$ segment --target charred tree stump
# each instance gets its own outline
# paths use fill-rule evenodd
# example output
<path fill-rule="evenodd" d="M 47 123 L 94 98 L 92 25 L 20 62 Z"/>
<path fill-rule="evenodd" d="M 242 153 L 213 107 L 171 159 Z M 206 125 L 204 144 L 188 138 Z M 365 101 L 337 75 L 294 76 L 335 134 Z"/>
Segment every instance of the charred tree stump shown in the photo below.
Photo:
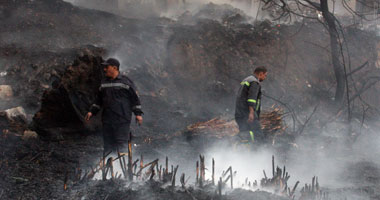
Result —
<path fill-rule="evenodd" d="M 168 167 L 169 169 L 168 162 L 168 157 L 166 157 L 166 162 L 165 160 L 166 164 L 165 167 L 166 165 L 165 171 L 165 175 L 169 174 L 168 173 Z"/>
<path fill-rule="evenodd" d="M 219 199 L 222 199 L 222 187 L 223 183 L 222 178 L 221 176 L 218 183 L 218 189 Z"/>
<path fill-rule="evenodd" d="M 183 173 L 180 178 L 180 180 L 182 188 L 185 188 L 185 174 Z"/>
<path fill-rule="evenodd" d="M 213 157 L 212 162 L 212 184 L 215 185 L 215 162 Z"/>
<path fill-rule="evenodd" d="M 179 165 L 177 165 L 174 170 L 172 176 L 171 183 L 172 181 L 172 187 L 175 187 L 176 177 L 176 175 Z"/>
<path fill-rule="evenodd" d="M 129 134 L 128 147 L 128 178 L 131 182 L 133 179 L 132 164 L 133 160 L 132 162 L 132 147 L 131 134 Z"/>
<path fill-rule="evenodd" d="M 200 187 L 203 187 L 203 184 L 205 180 L 205 169 L 204 156 L 200 155 L 200 174 L 199 183 Z"/>
<path fill-rule="evenodd" d="M 119 149 L 117 149 L 118 156 L 119 158 L 120 166 L 122 170 L 122 172 L 125 178 L 127 178 L 127 173 L 125 169 L 126 165 L 125 167 L 125 161 L 124 156 L 121 155 Z"/>
<path fill-rule="evenodd" d="M 196 165 L 196 183 L 198 186 L 199 182 L 199 163 L 197 160 Z"/>
<path fill-rule="evenodd" d="M 102 179 L 103 181 L 106 180 L 105 165 L 105 159 L 106 157 L 104 152 L 103 151 L 102 165 L 102 169 L 101 167 L 102 171 Z"/>

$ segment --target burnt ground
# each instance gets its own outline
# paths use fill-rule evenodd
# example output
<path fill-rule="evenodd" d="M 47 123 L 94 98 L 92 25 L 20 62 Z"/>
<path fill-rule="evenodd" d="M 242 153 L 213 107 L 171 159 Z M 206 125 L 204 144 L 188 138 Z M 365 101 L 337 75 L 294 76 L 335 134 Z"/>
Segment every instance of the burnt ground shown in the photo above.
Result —
<path fill-rule="evenodd" d="M 209 185 L 203 188 L 194 185 L 193 181 L 195 177 L 195 163 L 191 160 L 197 160 L 197 156 L 206 149 L 205 145 L 213 145 L 203 141 L 207 138 L 200 138 L 190 141 L 179 139 L 173 139 L 165 143 L 161 142 L 159 146 L 151 144 L 140 143 L 138 147 L 134 147 L 134 160 L 144 154 L 145 163 L 157 158 L 162 159 L 158 162 L 164 167 L 164 156 L 169 155 L 169 164 L 178 163 L 180 169 L 191 180 L 186 185 L 186 190 L 177 185 L 174 189 L 170 183 L 158 181 L 157 177 L 153 180 L 141 181 L 137 180 L 132 183 L 123 179 L 105 181 L 80 179 L 85 176 L 85 171 L 95 167 L 97 162 L 101 159 L 102 151 L 102 141 L 100 135 L 94 135 L 65 140 L 57 142 L 48 142 L 35 138 L 22 138 L 21 135 L 3 134 L 0 141 L 2 151 L 1 170 L 1 190 L 0 194 L 2 199 L 125 199 L 214 199 L 219 198 L 216 186 Z M 320 183 L 323 191 L 329 193 L 329 199 L 378 199 L 379 191 L 378 185 L 380 178 L 380 168 L 372 162 L 356 162 L 349 165 L 347 169 L 341 171 L 341 179 L 348 183 L 353 183 L 352 186 L 333 188 L 323 187 L 323 182 Z M 243 189 L 230 190 L 226 185 L 222 192 L 227 192 L 222 199 L 289 199 L 268 192 Z M 166 149 L 174 149 L 175 153 L 165 154 Z M 297 173 L 292 179 L 297 180 Z M 63 187 L 67 182 L 67 190 Z M 275 155 L 281 156 L 281 152 Z M 207 165 L 208 171 L 211 165 Z M 301 195 L 297 193 L 296 198 Z"/>
<path fill-rule="evenodd" d="M 125 181 L 114 182 L 90 181 L 77 184 L 75 176 L 78 167 L 83 170 L 87 169 L 99 160 L 102 150 L 102 141 L 97 129 L 100 123 L 85 124 L 81 121 L 100 78 L 98 62 L 110 56 L 118 57 L 124 64 L 123 69 L 135 82 L 140 91 L 145 113 L 145 123 L 143 127 L 133 129 L 137 143 L 141 145 L 139 152 L 152 158 L 165 156 L 165 149 L 174 149 L 171 159 L 181 162 L 194 160 L 217 139 L 200 138 L 189 141 L 182 138 L 148 144 L 142 142 L 145 137 L 168 137 L 185 130 L 188 125 L 223 115 L 231 118 L 235 93 L 240 80 L 250 73 L 252 65 L 267 65 L 271 74 L 265 84 L 265 94 L 269 95 L 263 105 L 268 111 L 273 104 L 281 105 L 288 114 L 283 120 L 288 125 L 287 134 L 310 143 L 285 139 L 280 142 L 285 148 L 276 149 L 283 161 L 287 160 L 287 154 L 297 146 L 311 154 L 328 153 L 332 149 L 321 150 L 321 146 L 338 146 L 342 140 L 350 140 L 342 137 L 347 129 L 345 118 L 346 110 L 340 111 L 330 103 L 333 96 L 334 77 L 330 69 L 330 59 L 328 53 L 328 36 L 319 23 L 308 21 L 291 25 L 277 24 L 267 21 L 252 24 L 246 23 L 248 17 L 228 6 L 208 5 L 197 13 L 182 16 L 178 21 L 165 18 L 136 19 L 123 17 L 100 11 L 78 8 L 60 0 L 21 0 L 0 3 L 0 70 L 7 74 L 0 77 L 0 83 L 13 86 L 14 94 L 12 100 L 2 100 L 0 106 L 2 110 L 21 105 L 25 108 L 29 127 L 22 123 L 21 128 L 2 121 L 0 177 L 0 198 L 5 199 L 94 199 L 118 199 L 125 197 L 145 199 L 149 197 L 160 199 L 193 197 L 180 188 L 164 189 L 156 182 L 127 187 Z M 359 199 L 349 193 L 362 194 L 363 198 L 379 199 L 379 167 L 375 160 L 369 160 L 364 154 L 363 161 L 352 160 L 342 171 L 342 179 L 353 186 L 323 189 L 337 195 L 334 199 Z M 378 39 L 374 33 L 349 26 L 345 31 L 350 51 L 351 67 L 355 68 L 368 61 L 368 65 L 353 76 L 350 85 L 352 96 L 365 85 L 371 76 L 379 73 L 375 66 Z M 367 125 L 378 117 L 379 89 L 376 85 L 362 94 L 360 101 L 356 98 L 352 131 L 357 141 L 379 125 Z M 277 199 L 281 197 L 266 193 L 235 190 L 224 198 L 237 199 L 254 198 Z M 191 193 L 198 199 L 214 199 L 214 187 L 211 191 L 194 189 Z M 33 129 L 39 134 L 39 138 L 22 138 L 24 129 Z M 319 105 L 314 118 L 304 125 L 315 105 Z M 64 179 L 68 179 L 68 190 L 63 189 Z M 363 101 L 368 109 L 359 106 Z M 349 154 L 353 149 L 347 148 L 345 152 Z"/>
<path fill-rule="evenodd" d="M 171 188 L 169 183 L 165 183 L 155 180 L 145 182 L 137 181 L 134 184 L 124 180 L 109 180 L 105 181 L 97 180 L 87 180 L 81 181 L 77 179 L 78 171 L 83 170 L 78 174 L 83 176 L 85 170 L 90 170 L 102 156 L 102 141 L 100 135 L 95 135 L 66 140 L 58 142 L 49 142 L 43 141 L 37 138 L 23 138 L 19 135 L 7 134 L 3 134 L 1 138 L 2 159 L 1 162 L 1 187 L 2 189 L 0 194 L 2 199 L 121 199 L 125 198 L 130 199 L 194 199 L 213 199 L 218 197 L 215 186 L 209 186 L 202 189 L 190 185 L 186 192 L 182 187 Z M 170 157 L 182 163 L 187 163 L 186 159 L 195 159 L 205 146 L 199 146 L 200 142 L 184 144 L 183 141 L 180 145 L 178 140 L 172 140 L 164 144 L 168 148 L 173 148 L 178 149 L 177 154 L 180 158 Z M 287 199 L 267 192 L 235 191 L 223 198 L 225 199 Z M 162 157 L 159 151 L 152 152 L 152 145 L 139 147 L 138 152 L 144 155 L 149 155 L 146 159 L 158 157 Z M 68 189 L 63 189 L 66 181 Z"/>

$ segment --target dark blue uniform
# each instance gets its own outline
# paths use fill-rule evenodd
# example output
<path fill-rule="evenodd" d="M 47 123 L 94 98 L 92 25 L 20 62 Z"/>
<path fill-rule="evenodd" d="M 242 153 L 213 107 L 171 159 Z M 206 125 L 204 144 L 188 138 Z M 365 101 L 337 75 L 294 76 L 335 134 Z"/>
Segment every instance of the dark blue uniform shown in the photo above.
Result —
<path fill-rule="evenodd" d="M 263 134 L 261 130 L 261 126 L 259 121 L 261 109 L 261 97 L 262 95 L 261 90 L 261 86 L 257 78 L 253 76 L 249 76 L 242 81 L 241 84 L 236 101 L 235 114 L 235 119 L 239 127 L 239 132 L 240 130 L 239 137 L 245 140 L 251 139 L 253 143 L 255 139 L 258 140 L 263 140 Z M 254 113 L 255 117 L 252 123 L 247 122 L 249 115 L 249 108 L 250 106 L 254 108 Z"/>
<path fill-rule="evenodd" d="M 106 78 L 102 80 L 97 97 L 96 102 L 91 106 L 90 110 L 95 116 L 103 107 L 102 116 L 103 128 L 104 150 L 106 152 L 119 148 L 121 152 L 127 147 L 128 137 L 130 130 L 130 126 L 132 115 L 132 111 L 137 116 L 143 114 L 139 97 L 138 97 L 134 83 L 127 77 L 119 74 L 119 76 L 114 79 Z"/>

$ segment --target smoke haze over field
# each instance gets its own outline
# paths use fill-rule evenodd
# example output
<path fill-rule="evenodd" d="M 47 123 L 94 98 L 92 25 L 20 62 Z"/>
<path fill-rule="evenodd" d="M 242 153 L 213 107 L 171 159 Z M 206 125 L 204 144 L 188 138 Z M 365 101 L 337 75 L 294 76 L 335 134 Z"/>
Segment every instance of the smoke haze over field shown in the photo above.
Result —
<path fill-rule="evenodd" d="M 263 4 L 258 1 L 242 1 L 220 0 L 216 0 L 204 1 L 200 0 L 188 1 L 179 1 L 181 0 L 173 1 L 121 1 L 121 0 L 114 4 L 106 3 L 104 1 L 82 0 L 64 0 L 78 6 L 88 8 L 114 12 L 124 16 L 141 18 L 148 17 L 157 16 L 173 18 L 177 18 L 185 12 L 189 11 L 195 14 L 203 5 L 211 3 L 222 5 L 224 4 L 228 4 L 233 6 L 244 11 L 248 15 L 252 17 L 256 18 L 259 9 L 257 8 Z M 264 12 L 260 11 L 259 15 Z"/>
<path fill-rule="evenodd" d="M 222 1 L 218 1 L 205 5 L 203 1 L 193 1 L 187 4 L 178 3 L 164 7 L 148 1 L 146 5 L 132 4 L 119 4 L 119 10 L 111 4 L 105 6 L 96 1 L 75 0 L 67 1 L 83 8 L 72 7 L 62 3 L 55 9 L 42 7 L 34 10 L 40 1 L 34 0 L 31 7 L 24 5 L 2 20 L 5 28 L 0 31 L 0 46 L 5 52 L 0 59 L 0 69 L 9 72 L 7 76 L 1 79 L 2 84 L 13 84 L 23 96 L 27 91 L 40 94 L 52 85 L 53 65 L 55 73 L 62 74 L 64 69 L 72 64 L 75 54 L 67 50 L 89 45 L 94 45 L 107 50 L 103 58 L 114 57 L 122 61 L 121 69 L 129 75 L 137 85 L 143 101 L 145 127 L 132 126 L 136 136 L 161 135 L 169 136 L 186 128 L 189 124 L 223 115 L 228 118 L 233 118 L 235 96 L 241 79 L 251 74 L 253 66 L 264 65 L 269 68 L 268 79 L 262 84 L 267 96 L 263 98 L 263 107 L 268 110 L 275 104 L 284 108 L 287 133 L 295 137 L 294 141 L 283 142 L 287 149 L 275 149 L 270 145 L 255 152 L 251 152 L 245 148 L 237 149 L 224 140 L 214 144 L 208 144 L 204 141 L 189 141 L 186 137 L 175 140 L 170 144 L 149 150 L 136 148 L 135 156 L 144 155 L 147 162 L 159 157 L 161 165 L 168 155 L 170 164 L 179 165 L 179 174 L 185 172 L 187 177 L 191 176 L 190 183 L 195 181 L 195 163 L 200 153 L 206 156 L 206 177 L 210 178 L 211 159 L 215 157 L 217 177 L 231 165 L 237 172 L 235 183 L 240 186 L 248 176 L 250 181 L 263 179 L 263 168 L 271 176 L 271 156 L 275 155 L 276 165 L 285 165 L 291 176 L 290 181 L 292 187 L 298 179 L 302 184 L 311 183 L 312 176 L 318 176 L 322 187 L 333 190 L 337 188 L 363 187 L 380 182 L 376 177 L 380 177 L 380 148 L 378 112 L 380 100 L 378 83 L 360 96 L 367 102 L 355 99 L 351 126 L 347 126 L 347 112 L 345 108 L 338 110 L 330 105 L 335 85 L 329 53 L 328 34 L 318 22 L 295 23 L 290 25 L 272 23 L 267 21 L 249 24 L 257 15 L 257 4 Z M 379 73 L 375 66 L 379 40 L 373 33 L 347 27 L 346 35 L 351 55 L 351 64 L 353 69 L 368 61 L 368 66 L 353 76 L 354 81 L 350 80 L 350 96 L 358 92 L 353 87 L 363 88 L 373 82 L 366 82 Z M 124 17 L 84 8 L 104 10 Z M 349 141 L 348 131 L 353 133 L 355 142 Z M 347 199 L 361 199 L 347 193 Z M 191 11 L 189 15 L 181 15 L 187 10 Z M 21 28 L 12 25 L 19 21 Z M 259 19 L 267 14 L 259 13 Z M 318 105 L 315 114 L 312 109 Z M 17 49 L 13 53 L 7 49 Z M 373 170 L 366 175 L 367 169 Z M 24 102 L 32 100 L 26 97 Z"/>
<path fill-rule="evenodd" d="M 261 0 L 211 0 L 207 1 L 197 0 L 188 1 L 180 0 L 164 0 L 160 1 L 146 0 L 141 1 L 139 0 L 110 0 L 106 1 L 100 0 L 65 0 L 65 1 L 81 7 L 106 11 L 115 13 L 124 16 L 139 18 L 154 17 L 160 16 L 161 17 L 166 17 L 176 19 L 183 14 L 188 11 L 195 14 L 203 5 L 211 3 L 221 5 L 231 5 L 234 7 L 243 11 L 254 20 L 261 20 L 273 18 L 267 10 L 263 9 L 265 6 Z M 357 8 L 355 1 L 346 1 L 343 3 L 340 1 L 329 1 L 329 7 L 330 11 L 338 16 L 351 16 L 353 11 Z M 294 11 L 297 7 L 290 2 L 290 4 Z M 296 15 L 293 19 L 297 19 Z"/>

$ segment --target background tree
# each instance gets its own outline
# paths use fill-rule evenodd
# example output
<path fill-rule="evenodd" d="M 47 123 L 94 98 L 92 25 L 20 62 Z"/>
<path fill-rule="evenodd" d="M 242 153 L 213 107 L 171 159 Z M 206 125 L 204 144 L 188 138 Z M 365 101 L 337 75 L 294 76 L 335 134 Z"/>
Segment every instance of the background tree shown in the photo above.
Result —
<path fill-rule="evenodd" d="M 349 120 L 351 116 L 351 111 L 348 82 L 347 77 L 353 74 L 347 70 L 346 63 L 346 59 L 350 62 L 346 55 L 349 54 L 344 52 L 343 44 L 345 40 L 344 31 L 340 22 L 334 14 L 333 12 L 336 1 L 320 0 L 261 0 L 265 5 L 260 9 L 274 12 L 274 20 L 286 21 L 290 22 L 301 19 L 316 20 L 323 24 L 329 34 L 330 44 L 330 51 L 332 62 L 332 66 L 336 81 L 336 88 L 334 98 L 335 102 L 340 106 L 343 102 L 346 93 Z M 358 11 L 350 6 L 347 0 L 342 0 L 341 3 L 348 13 L 351 13 L 354 17 L 362 19 L 367 21 L 377 19 L 377 17 L 368 18 L 368 14 L 377 15 L 379 9 L 376 3 L 376 0 L 360 0 L 356 5 L 360 4 L 360 10 Z M 353 96 L 355 96 L 361 91 L 357 91 Z M 332 5 L 333 8 L 328 7 Z"/>

